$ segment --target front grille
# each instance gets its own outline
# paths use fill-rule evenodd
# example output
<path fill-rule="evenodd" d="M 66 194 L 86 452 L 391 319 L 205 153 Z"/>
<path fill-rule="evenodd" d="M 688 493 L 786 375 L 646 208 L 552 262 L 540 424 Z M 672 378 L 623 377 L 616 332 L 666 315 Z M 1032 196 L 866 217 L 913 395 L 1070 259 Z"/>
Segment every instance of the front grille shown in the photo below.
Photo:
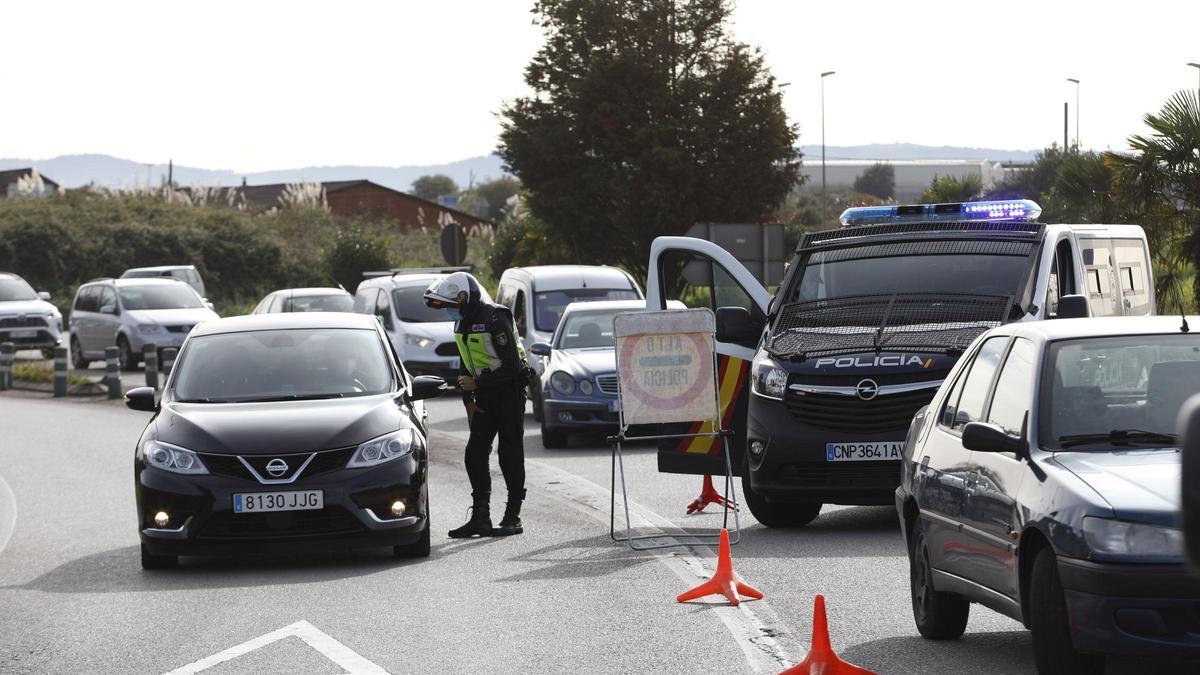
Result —
<path fill-rule="evenodd" d="M 910 392 L 881 395 L 869 401 L 852 396 L 810 393 L 802 394 L 789 390 L 785 399 L 786 406 L 796 420 L 808 427 L 847 432 L 852 431 L 872 435 L 887 432 L 895 432 L 896 436 L 893 440 L 901 440 L 916 412 L 931 401 L 937 388 L 931 388 Z"/>
<path fill-rule="evenodd" d="M 187 333 L 191 330 L 192 326 L 190 325 L 175 325 L 171 326 L 165 326 L 167 331 L 173 333 Z"/>
<path fill-rule="evenodd" d="M 24 317 L 8 317 L 0 318 L 0 329 L 9 328 L 44 328 L 49 325 L 44 317 L 36 316 L 26 316 Z"/>
<path fill-rule="evenodd" d="M 447 342 L 438 345 L 435 349 L 435 353 L 440 356 L 444 356 L 449 357 L 458 356 L 459 354 L 458 348 L 456 344 L 451 342 Z"/>
<path fill-rule="evenodd" d="M 200 539 L 262 539 L 349 534 L 362 531 L 362 525 L 348 512 L 340 506 L 328 506 L 320 510 L 259 513 L 234 513 L 230 511 L 216 512 L 198 528 L 196 536 Z"/>
<path fill-rule="evenodd" d="M 797 463 L 782 465 L 778 475 L 780 480 L 794 486 L 889 490 L 898 487 L 901 479 L 901 461 L 887 461 L 820 463 Z"/>
<path fill-rule="evenodd" d="M 282 455 L 246 456 L 246 460 L 266 479 L 284 479 L 292 476 L 312 452 Z M 253 481 L 258 481 L 246 468 L 236 455 L 199 453 L 209 472 L 213 474 Z M 317 452 L 305 470 L 301 477 L 308 477 L 330 472 L 344 467 L 356 448 L 351 447 L 333 450 Z M 289 464 L 288 472 L 278 478 L 272 477 L 265 469 L 266 463 L 277 457 L 283 459 Z"/>
<path fill-rule="evenodd" d="M 608 375 L 602 375 L 595 378 L 597 386 L 602 393 L 610 395 L 617 395 L 619 391 L 618 377 L 613 373 Z"/>

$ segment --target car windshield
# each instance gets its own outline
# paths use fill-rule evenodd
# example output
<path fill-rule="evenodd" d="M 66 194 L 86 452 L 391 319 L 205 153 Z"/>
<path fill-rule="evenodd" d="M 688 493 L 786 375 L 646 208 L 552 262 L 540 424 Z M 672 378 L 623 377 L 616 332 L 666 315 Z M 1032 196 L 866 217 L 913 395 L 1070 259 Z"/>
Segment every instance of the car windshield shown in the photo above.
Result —
<path fill-rule="evenodd" d="M 340 295 L 286 296 L 283 305 L 283 312 L 352 312 L 354 303 L 353 298 L 347 294 Z"/>
<path fill-rule="evenodd" d="M 357 329 L 290 329 L 241 332 L 199 336 L 190 340 L 176 367 L 172 387 L 178 401 L 213 403 L 298 400 L 372 395 L 392 391 L 393 377 L 381 342 L 376 331 Z"/>
<path fill-rule="evenodd" d="M 1172 446 L 1177 417 L 1184 401 L 1200 391 L 1200 334 L 1174 334 L 1087 338 L 1053 343 L 1047 357 L 1051 365 L 1045 376 L 1050 378 L 1041 397 L 1039 435 L 1043 446 L 1053 449 L 1091 450 L 1142 445 Z"/>
<path fill-rule="evenodd" d="M 154 278 L 167 275 L 166 271 L 152 270 L 128 270 L 122 274 L 122 278 Z"/>
<path fill-rule="evenodd" d="M 203 302 L 191 287 L 182 283 L 129 285 L 119 287 L 119 294 L 123 308 L 127 310 L 190 309 L 204 307 Z"/>
<path fill-rule="evenodd" d="M 413 286 L 394 289 L 393 294 L 396 314 L 400 320 L 409 323 L 419 323 L 442 322 L 451 321 L 448 313 L 444 310 L 431 308 L 425 305 L 424 296 L 425 286 Z"/>
<path fill-rule="evenodd" d="M 11 301 L 25 301 L 37 299 L 37 295 L 30 285 L 22 279 L 18 278 L 0 278 L 0 302 Z"/>
<path fill-rule="evenodd" d="M 575 311 L 566 317 L 556 337 L 556 346 L 561 349 L 598 348 L 612 348 L 615 344 L 613 329 L 614 317 L 619 313 L 631 310 L 615 310 L 603 311 Z"/>
<path fill-rule="evenodd" d="M 789 302 L 804 302 L 853 296 L 904 294 L 961 294 L 1007 296 L 1015 294 L 1031 266 L 1027 257 L 1003 255 L 965 255 L 916 255 L 831 260 L 807 263 Z"/>
<path fill-rule="evenodd" d="M 535 294 L 533 305 L 536 329 L 545 332 L 554 332 L 566 307 L 573 302 L 640 299 L 638 292 L 632 289 L 599 289 L 583 288 L 540 292 Z"/>

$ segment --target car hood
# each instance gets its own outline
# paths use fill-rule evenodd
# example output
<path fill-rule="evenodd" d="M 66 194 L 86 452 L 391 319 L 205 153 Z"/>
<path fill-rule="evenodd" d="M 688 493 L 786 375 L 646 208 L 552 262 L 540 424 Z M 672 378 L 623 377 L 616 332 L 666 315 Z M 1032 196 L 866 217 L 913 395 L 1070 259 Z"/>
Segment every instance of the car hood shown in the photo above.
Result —
<path fill-rule="evenodd" d="M 220 318 L 215 312 L 206 308 L 181 308 L 179 309 L 125 310 L 130 318 L 136 323 L 150 323 L 164 325 L 194 325 L 204 321 Z"/>
<path fill-rule="evenodd" d="M 0 316 L 27 314 L 34 315 L 57 314 L 57 308 L 51 303 L 38 299 L 32 300 L 6 301 L 0 302 Z"/>
<path fill-rule="evenodd" d="M 615 372 L 616 368 L 615 359 L 615 350 L 611 348 L 587 348 L 583 349 L 558 349 L 553 352 L 552 369 L 564 370 L 574 375 L 594 375 Z"/>
<path fill-rule="evenodd" d="M 1107 501 L 1118 519 L 1166 525 L 1177 526 L 1181 497 L 1181 476 L 1180 453 L 1175 449 L 1134 449 L 1122 451 L 1102 452 L 1057 452 L 1053 460 L 1067 469 L 1093 489 Z"/>
<path fill-rule="evenodd" d="M 159 440 L 199 452 L 253 455 L 293 453 L 354 446 L 404 426 L 405 417 L 393 394 L 328 400 L 258 403 L 170 403 L 164 406 L 155 426 Z"/>

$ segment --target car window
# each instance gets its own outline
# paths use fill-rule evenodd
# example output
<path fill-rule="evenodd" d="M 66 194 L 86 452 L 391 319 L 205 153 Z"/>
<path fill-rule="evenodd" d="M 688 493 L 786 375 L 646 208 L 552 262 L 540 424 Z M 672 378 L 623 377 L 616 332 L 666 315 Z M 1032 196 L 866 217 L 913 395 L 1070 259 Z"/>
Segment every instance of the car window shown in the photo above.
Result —
<path fill-rule="evenodd" d="M 627 311 L 623 309 L 599 312 L 573 312 L 565 318 L 557 334 L 557 347 L 561 349 L 600 348 L 612 348 L 615 344 L 613 325 L 615 315 Z"/>
<path fill-rule="evenodd" d="M 123 308 L 131 310 L 176 309 L 183 309 L 202 308 L 204 305 L 193 289 L 188 285 L 180 283 L 164 283 L 164 284 L 124 286 L 120 288 L 120 297 Z"/>
<path fill-rule="evenodd" d="M 1033 342 L 1023 338 L 1016 338 L 998 377 L 989 412 L 987 421 L 1014 435 L 1020 434 L 1031 403 L 1034 374 L 1034 363 L 1036 359 L 1036 348 Z"/>
<path fill-rule="evenodd" d="M 98 307 L 102 309 L 107 306 L 110 306 L 116 309 L 116 295 L 113 289 L 107 286 L 101 286 L 98 301 Z"/>
<path fill-rule="evenodd" d="M 81 289 L 77 295 L 74 310 L 83 311 L 93 312 L 98 311 L 98 286 L 89 286 Z"/>
<path fill-rule="evenodd" d="M 315 296 L 295 295 L 284 295 L 282 303 L 282 312 L 352 312 L 354 301 L 349 295 L 319 295 Z"/>
<path fill-rule="evenodd" d="M 518 334 L 523 336 L 527 334 L 527 328 L 528 328 L 526 295 L 524 290 L 517 290 L 512 309 L 514 317 L 514 325 Z"/>
<path fill-rule="evenodd" d="M 37 300 L 37 295 L 33 288 L 24 280 L 20 278 L 5 277 L 0 279 L 0 302 L 7 301 L 20 301 Z"/>
<path fill-rule="evenodd" d="M 379 291 L 374 287 L 366 287 L 364 288 L 359 288 L 355 294 L 354 311 L 369 314 L 374 314 L 375 298 L 375 294 Z"/>
<path fill-rule="evenodd" d="M 988 390 L 1007 341 L 1008 336 L 998 336 L 989 339 L 982 345 L 974 358 L 969 371 L 963 381 L 961 393 L 954 403 L 954 410 L 944 412 L 943 417 L 949 414 L 950 423 L 949 428 L 957 430 L 969 423 L 980 419 Z"/>

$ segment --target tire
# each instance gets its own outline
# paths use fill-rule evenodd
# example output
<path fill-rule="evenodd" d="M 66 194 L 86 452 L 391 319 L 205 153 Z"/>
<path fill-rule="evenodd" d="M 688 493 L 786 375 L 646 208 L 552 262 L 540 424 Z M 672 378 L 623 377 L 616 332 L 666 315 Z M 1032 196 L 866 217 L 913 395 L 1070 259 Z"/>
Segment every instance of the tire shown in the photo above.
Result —
<path fill-rule="evenodd" d="M 119 369 L 122 371 L 129 371 L 134 369 L 138 364 L 139 360 L 138 356 L 134 354 L 127 339 L 122 334 L 117 337 Z"/>
<path fill-rule="evenodd" d="M 1035 559 L 1029 580 L 1029 624 L 1032 636 L 1033 649 L 1038 672 L 1043 674 L 1080 675 L 1103 673 L 1105 664 L 1102 656 L 1084 654 L 1075 650 L 1072 643 L 1065 597 L 1058 574 L 1056 558 L 1051 548 L 1042 548 Z"/>
<path fill-rule="evenodd" d="M 81 347 L 77 338 L 72 335 L 70 342 L 70 354 L 73 368 L 77 370 L 84 370 L 90 365 L 90 361 L 83 354 Z"/>
<path fill-rule="evenodd" d="M 541 433 L 543 446 L 548 449 L 561 449 L 568 447 L 568 435 L 564 432 L 552 430 L 547 427 L 543 418 L 541 425 Z"/>
<path fill-rule="evenodd" d="M 410 544 L 394 546 L 394 558 L 411 559 L 425 558 L 429 556 L 431 551 L 431 524 L 427 518 L 427 525 L 420 537 L 417 541 Z"/>
<path fill-rule="evenodd" d="M 145 544 L 141 544 L 141 565 L 143 569 L 148 570 L 173 569 L 178 566 L 178 556 L 168 555 L 156 555 L 149 553 Z"/>
<path fill-rule="evenodd" d="M 970 603 L 959 595 L 936 591 L 933 585 L 933 569 L 926 539 L 919 523 L 914 523 L 915 528 L 909 552 L 910 570 L 910 582 L 913 616 L 919 632 L 924 638 L 934 640 L 950 640 L 962 637 L 968 623 Z"/>
<path fill-rule="evenodd" d="M 748 458 L 743 462 L 742 479 L 743 498 L 753 516 L 763 525 L 768 527 L 785 528 L 803 527 L 817 518 L 823 505 L 822 503 L 800 502 L 768 502 L 765 497 L 755 492 L 751 485 L 749 463 Z"/>

